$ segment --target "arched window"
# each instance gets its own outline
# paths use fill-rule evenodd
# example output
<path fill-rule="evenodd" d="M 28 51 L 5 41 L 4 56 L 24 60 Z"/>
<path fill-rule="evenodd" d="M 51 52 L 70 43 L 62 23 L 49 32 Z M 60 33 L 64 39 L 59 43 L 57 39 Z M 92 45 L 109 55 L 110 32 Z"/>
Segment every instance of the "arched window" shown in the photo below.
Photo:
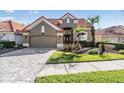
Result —
<path fill-rule="evenodd" d="M 70 23 L 70 18 L 67 18 L 67 23 Z"/>
<path fill-rule="evenodd" d="M 45 26 L 43 24 L 41 27 L 41 33 L 45 33 Z"/>

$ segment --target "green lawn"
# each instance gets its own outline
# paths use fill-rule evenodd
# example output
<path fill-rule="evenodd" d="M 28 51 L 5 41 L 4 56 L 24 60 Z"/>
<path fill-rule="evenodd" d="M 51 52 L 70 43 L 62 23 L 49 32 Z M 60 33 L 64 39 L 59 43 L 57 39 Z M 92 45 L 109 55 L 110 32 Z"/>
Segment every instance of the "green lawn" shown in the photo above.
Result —
<path fill-rule="evenodd" d="M 108 53 L 102 55 L 94 54 L 78 54 L 67 52 L 55 51 L 57 52 L 54 52 L 52 56 L 48 59 L 47 63 L 61 63 L 76 62 L 87 62 L 98 61 L 111 60 L 120 59 L 124 59 L 124 55 L 120 54 L 116 54 Z"/>
<path fill-rule="evenodd" d="M 124 83 L 124 70 L 116 70 L 114 71 L 101 71 L 93 72 L 81 73 L 75 74 L 59 75 L 48 76 L 42 77 L 37 77 L 35 80 L 36 83 Z"/>

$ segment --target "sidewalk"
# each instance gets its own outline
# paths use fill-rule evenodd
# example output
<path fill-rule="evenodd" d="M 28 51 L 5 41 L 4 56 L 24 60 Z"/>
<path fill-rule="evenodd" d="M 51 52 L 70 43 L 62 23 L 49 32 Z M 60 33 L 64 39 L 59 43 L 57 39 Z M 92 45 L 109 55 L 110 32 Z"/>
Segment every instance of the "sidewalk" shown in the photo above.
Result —
<path fill-rule="evenodd" d="M 73 63 L 57 64 L 46 64 L 39 74 L 38 76 L 46 76 L 51 75 L 66 74 L 77 73 L 84 72 L 99 71 L 114 70 L 124 69 L 124 60 L 118 60 L 114 61 L 107 61 L 95 62 L 79 63 Z"/>

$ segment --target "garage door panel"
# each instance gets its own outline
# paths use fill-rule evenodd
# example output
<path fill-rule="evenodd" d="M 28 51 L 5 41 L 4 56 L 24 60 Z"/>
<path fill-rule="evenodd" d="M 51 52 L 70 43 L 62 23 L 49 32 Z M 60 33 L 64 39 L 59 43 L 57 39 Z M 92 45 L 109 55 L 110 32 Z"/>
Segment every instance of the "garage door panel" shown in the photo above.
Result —
<path fill-rule="evenodd" d="M 31 37 L 30 40 L 31 47 L 35 47 L 48 48 L 56 48 L 57 46 L 57 40 L 55 36 L 39 36 L 35 37 Z"/>

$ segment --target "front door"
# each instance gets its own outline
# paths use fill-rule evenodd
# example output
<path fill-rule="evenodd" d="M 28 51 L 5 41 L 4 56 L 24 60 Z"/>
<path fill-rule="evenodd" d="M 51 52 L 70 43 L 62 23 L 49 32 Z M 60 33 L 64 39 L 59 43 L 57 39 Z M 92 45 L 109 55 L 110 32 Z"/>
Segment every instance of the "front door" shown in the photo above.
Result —
<path fill-rule="evenodd" d="M 73 29 L 71 28 L 64 28 L 64 33 L 63 40 L 64 44 L 72 44 L 73 42 Z"/>

